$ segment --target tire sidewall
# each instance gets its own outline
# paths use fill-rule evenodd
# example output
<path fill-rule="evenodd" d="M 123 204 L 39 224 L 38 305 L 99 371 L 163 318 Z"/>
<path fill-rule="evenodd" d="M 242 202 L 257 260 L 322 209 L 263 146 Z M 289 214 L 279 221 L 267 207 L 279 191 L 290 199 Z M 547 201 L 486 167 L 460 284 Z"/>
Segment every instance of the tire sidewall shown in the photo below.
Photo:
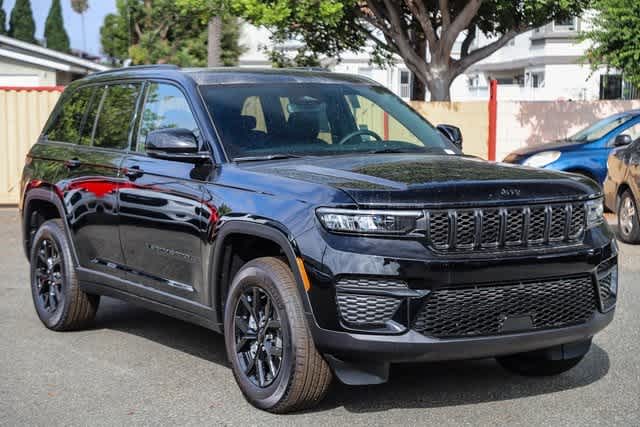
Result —
<path fill-rule="evenodd" d="M 33 302 L 39 318 L 46 327 L 52 329 L 58 328 L 64 321 L 67 316 L 72 303 L 71 298 L 73 297 L 71 290 L 74 268 L 71 259 L 71 254 L 69 246 L 63 231 L 55 221 L 47 221 L 39 228 L 34 237 L 30 252 L 30 279 Z M 59 255 L 62 259 L 61 266 L 63 299 L 62 304 L 53 314 L 44 309 L 39 302 L 38 297 L 36 270 L 38 252 L 41 242 L 45 239 L 49 239 L 55 242 Z"/>
<path fill-rule="evenodd" d="M 228 358 L 233 368 L 234 375 L 245 397 L 256 406 L 263 409 L 270 409 L 279 403 L 286 394 L 290 385 L 294 371 L 296 355 L 295 341 L 296 343 L 295 328 L 291 328 L 290 321 L 292 317 L 280 289 L 276 284 L 274 276 L 269 270 L 255 266 L 249 266 L 241 269 L 234 279 L 229 291 L 225 307 L 224 326 L 225 343 Z M 248 287 L 257 286 L 267 293 L 278 313 L 283 334 L 283 358 L 278 375 L 273 383 L 267 387 L 261 388 L 252 383 L 241 371 L 235 351 L 235 312 L 240 296 Z"/>

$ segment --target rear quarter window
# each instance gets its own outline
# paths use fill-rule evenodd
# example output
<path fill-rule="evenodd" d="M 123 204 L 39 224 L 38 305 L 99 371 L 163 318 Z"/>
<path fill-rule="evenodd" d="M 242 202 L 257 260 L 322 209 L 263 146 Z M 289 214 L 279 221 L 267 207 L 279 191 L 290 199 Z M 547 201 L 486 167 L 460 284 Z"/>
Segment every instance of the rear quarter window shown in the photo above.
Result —
<path fill-rule="evenodd" d="M 78 143 L 80 139 L 81 129 L 83 117 L 93 91 L 92 87 L 84 87 L 78 89 L 68 96 L 63 99 L 60 109 L 51 123 L 45 132 L 46 138 L 51 141 L 55 141 L 71 143 Z"/>

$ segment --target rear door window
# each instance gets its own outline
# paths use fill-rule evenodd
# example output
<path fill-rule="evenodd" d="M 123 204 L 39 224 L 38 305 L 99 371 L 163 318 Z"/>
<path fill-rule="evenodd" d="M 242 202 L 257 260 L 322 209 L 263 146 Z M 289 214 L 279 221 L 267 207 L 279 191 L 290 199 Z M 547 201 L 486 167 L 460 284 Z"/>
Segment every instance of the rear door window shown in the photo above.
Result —
<path fill-rule="evenodd" d="M 78 143 L 80 139 L 82 121 L 84 116 L 85 110 L 90 100 L 93 91 L 93 87 L 84 87 L 78 89 L 67 98 L 63 103 L 59 112 L 45 133 L 48 140 L 71 143 Z"/>
<path fill-rule="evenodd" d="M 129 145 L 129 136 L 134 120 L 134 115 L 138 98 L 141 88 L 141 84 L 137 83 L 130 83 L 126 84 L 119 84 L 107 86 L 101 100 L 101 102 L 94 132 L 93 145 L 97 147 L 115 149 L 126 149 Z"/>

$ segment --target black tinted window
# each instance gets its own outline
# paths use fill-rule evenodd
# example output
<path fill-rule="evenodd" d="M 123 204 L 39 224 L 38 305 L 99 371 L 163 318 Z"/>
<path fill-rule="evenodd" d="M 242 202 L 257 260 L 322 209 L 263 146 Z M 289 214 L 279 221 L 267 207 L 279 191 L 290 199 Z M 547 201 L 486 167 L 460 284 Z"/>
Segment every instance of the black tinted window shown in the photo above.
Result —
<path fill-rule="evenodd" d="M 183 128 L 192 131 L 199 139 L 199 134 L 197 125 L 186 99 L 181 91 L 177 87 L 166 84 L 151 83 L 149 87 L 146 98 L 141 120 L 140 129 L 137 141 L 137 150 L 143 152 L 147 134 L 151 131 L 160 129 L 175 128 Z"/>
<path fill-rule="evenodd" d="M 129 134 L 133 122 L 133 118 L 137 100 L 140 90 L 141 84 L 123 84 L 107 86 L 103 97 L 101 101 L 102 104 L 99 113 L 94 134 L 93 145 L 98 147 L 120 149 L 124 149 L 128 147 Z"/>
<path fill-rule="evenodd" d="M 80 138 L 80 144 L 90 146 L 92 140 L 95 123 L 99 108 L 101 107 L 105 88 L 104 86 L 96 86 L 93 92 L 93 95 L 89 101 Z"/>
<path fill-rule="evenodd" d="M 47 130 L 46 135 L 49 140 L 73 143 L 79 142 L 82 121 L 85 109 L 91 97 L 92 91 L 92 87 L 85 87 L 77 90 L 63 100 L 62 107 L 54 120 Z"/>

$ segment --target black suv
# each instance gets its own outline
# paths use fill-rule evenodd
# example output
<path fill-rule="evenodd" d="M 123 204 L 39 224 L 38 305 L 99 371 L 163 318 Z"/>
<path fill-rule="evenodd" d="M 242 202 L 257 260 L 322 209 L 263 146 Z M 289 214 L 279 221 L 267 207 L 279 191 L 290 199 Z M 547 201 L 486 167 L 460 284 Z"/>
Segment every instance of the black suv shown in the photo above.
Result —
<path fill-rule="evenodd" d="M 489 162 L 463 155 L 451 139 L 460 140 L 454 128 L 436 129 L 388 90 L 365 78 L 309 70 L 181 69 L 171 66 L 149 66 L 99 73 L 69 85 L 27 158 L 22 181 L 23 244 L 31 265 L 31 285 L 36 311 L 47 328 L 60 331 L 84 327 L 94 318 L 101 295 L 120 298 L 224 333 L 227 354 L 241 391 L 254 406 L 278 413 L 309 407 L 324 397 L 334 375 L 346 384 L 373 384 L 387 381 L 390 363 L 495 357 L 504 368 L 526 375 L 554 375 L 574 367 L 588 352 L 593 335 L 612 321 L 617 291 L 617 247 L 603 218 L 601 189 L 593 182 L 581 176 Z"/>

